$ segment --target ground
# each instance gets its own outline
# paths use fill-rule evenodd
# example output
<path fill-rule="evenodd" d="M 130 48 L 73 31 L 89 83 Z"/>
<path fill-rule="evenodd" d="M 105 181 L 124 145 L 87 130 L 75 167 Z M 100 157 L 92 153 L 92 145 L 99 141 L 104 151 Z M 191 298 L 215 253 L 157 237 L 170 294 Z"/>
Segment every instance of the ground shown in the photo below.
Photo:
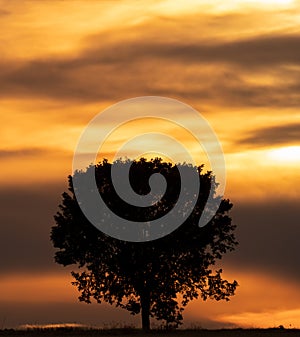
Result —
<path fill-rule="evenodd" d="M 300 337 L 300 330 L 292 329 L 274 328 L 276 329 L 249 329 L 207 330 L 203 329 L 191 330 L 182 330 L 172 331 L 154 330 L 146 333 L 136 329 L 126 329 L 104 330 L 81 330 L 67 329 L 45 330 L 0 330 L 0 336 L 7 337 L 13 336 L 18 337 L 51 337 L 55 336 L 66 337 L 111 337 L 116 336 L 129 337 L 133 336 L 137 337 L 154 336 L 179 337 L 254 337 L 281 337 L 285 336 L 294 337 Z"/>

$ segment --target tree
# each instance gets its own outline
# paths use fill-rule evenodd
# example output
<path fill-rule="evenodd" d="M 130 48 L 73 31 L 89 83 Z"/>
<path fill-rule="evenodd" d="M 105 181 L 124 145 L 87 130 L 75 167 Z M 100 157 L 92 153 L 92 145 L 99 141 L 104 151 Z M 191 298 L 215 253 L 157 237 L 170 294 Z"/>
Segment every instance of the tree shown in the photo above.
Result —
<path fill-rule="evenodd" d="M 233 225 L 228 214 L 233 205 L 227 200 L 223 199 L 215 215 L 207 225 L 200 228 L 198 222 L 211 189 L 216 190 L 217 184 L 212 172 L 203 173 L 203 165 L 198 167 L 182 164 L 173 165 L 158 158 L 148 161 L 143 158 L 138 161 L 117 161 L 112 164 L 105 160 L 87 170 L 94 168 L 99 192 L 112 211 L 136 221 L 144 221 L 163 216 L 175 205 L 180 191 L 180 177 L 177 165 L 180 165 L 200 177 L 200 191 L 195 207 L 183 224 L 170 234 L 159 239 L 146 242 L 132 242 L 115 239 L 98 230 L 86 219 L 79 206 L 75 197 L 73 182 L 74 178 L 84 178 L 87 171 L 78 171 L 72 176 L 68 176 L 69 188 L 62 196 L 63 200 L 55 217 L 56 226 L 52 227 L 51 237 L 54 247 L 59 249 L 55 254 L 55 261 L 64 266 L 75 264 L 80 268 L 72 272 L 74 283 L 80 293 L 79 300 L 88 303 L 94 298 L 99 304 L 103 301 L 128 310 L 132 314 L 141 313 L 143 330 L 150 330 L 150 317 L 165 321 L 167 327 L 177 327 L 183 319 L 182 312 L 189 301 L 199 297 L 203 299 L 228 300 L 234 293 L 237 286 L 237 281 L 230 282 L 222 278 L 222 269 L 213 272 L 210 267 L 228 251 L 232 251 L 237 244 L 234 234 L 235 225 Z M 131 164 L 130 179 L 133 190 L 142 195 L 149 193 L 148 178 L 154 173 L 162 173 L 167 181 L 167 189 L 160 201 L 148 208 L 128 205 L 116 194 L 111 179 L 111 165 L 127 165 Z"/>

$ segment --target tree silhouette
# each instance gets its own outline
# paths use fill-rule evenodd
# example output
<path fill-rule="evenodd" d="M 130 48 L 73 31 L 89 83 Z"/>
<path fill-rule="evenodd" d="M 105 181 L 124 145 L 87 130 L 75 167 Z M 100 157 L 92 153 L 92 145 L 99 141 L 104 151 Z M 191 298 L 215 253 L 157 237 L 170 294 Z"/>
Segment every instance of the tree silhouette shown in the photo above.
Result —
<path fill-rule="evenodd" d="M 211 189 L 216 190 L 217 186 L 212 172 L 203 173 L 203 166 L 195 167 L 186 164 L 172 165 L 159 158 L 148 161 L 143 158 L 137 161 L 119 161 L 112 164 L 106 160 L 88 169 L 94 168 L 99 192 L 111 210 L 119 215 L 135 221 L 145 221 L 161 217 L 172 209 L 178 198 L 180 191 L 180 177 L 177 165 L 183 166 L 200 177 L 200 192 L 194 209 L 182 225 L 170 234 L 156 240 L 145 242 L 132 242 L 115 239 L 98 230 L 86 219 L 79 206 L 74 194 L 73 179 L 84 178 L 87 171 L 79 171 L 68 177 L 69 192 L 62 195 L 63 199 L 55 218 L 56 226 L 52 227 L 51 237 L 54 247 L 59 249 L 55 254 L 55 261 L 65 266 L 74 264 L 80 268 L 73 272 L 74 282 L 81 294 L 78 300 L 90 303 L 93 298 L 99 303 L 106 302 L 128 310 L 132 314 L 142 313 L 142 326 L 144 330 L 150 329 L 150 317 L 165 321 L 167 327 L 177 327 L 183 319 L 182 312 L 189 301 L 199 297 L 203 299 L 228 300 L 234 293 L 237 286 L 237 281 L 230 282 L 221 278 L 222 269 L 213 272 L 210 267 L 228 251 L 233 250 L 237 244 L 233 233 L 235 228 L 228 214 L 233 205 L 227 200 L 222 200 L 216 214 L 206 226 L 199 228 L 198 223 Z M 132 164 L 130 172 L 130 182 L 135 192 L 144 195 L 149 193 L 148 179 L 154 173 L 161 173 L 167 179 L 167 189 L 162 198 L 149 208 L 127 205 L 117 194 L 111 182 L 111 166 Z"/>

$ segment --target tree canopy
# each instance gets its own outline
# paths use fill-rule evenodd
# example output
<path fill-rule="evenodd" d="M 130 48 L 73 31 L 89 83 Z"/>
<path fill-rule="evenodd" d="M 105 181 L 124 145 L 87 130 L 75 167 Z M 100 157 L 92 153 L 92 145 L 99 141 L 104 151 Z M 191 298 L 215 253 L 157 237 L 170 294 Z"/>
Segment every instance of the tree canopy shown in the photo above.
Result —
<path fill-rule="evenodd" d="M 237 281 L 230 282 L 222 278 L 222 269 L 213 271 L 211 268 L 226 252 L 234 250 L 237 244 L 234 234 L 235 226 L 228 214 L 233 206 L 228 199 L 222 199 L 216 213 L 206 226 L 199 227 L 198 222 L 208 198 L 211 188 L 216 192 L 217 186 L 213 172 L 203 172 L 203 166 L 195 167 L 186 163 L 174 165 L 159 158 L 148 160 L 142 158 L 136 161 L 120 161 L 112 163 L 105 160 L 94 166 L 98 191 L 110 209 L 120 215 L 135 221 L 145 221 L 160 217 L 169 212 L 177 201 L 180 191 L 180 177 L 177 165 L 183 166 L 200 177 L 200 191 L 194 208 L 183 224 L 171 233 L 159 239 L 145 242 L 131 242 L 116 239 L 103 233 L 88 221 L 78 204 L 74 192 L 73 179 L 84 176 L 87 171 L 78 171 L 68 178 L 68 192 L 63 193 L 62 200 L 55 218 L 56 225 L 52 227 L 51 237 L 54 247 L 58 249 L 55 254 L 55 261 L 63 266 L 74 265 L 78 267 L 72 273 L 74 280 L 73 284 L 77 287 L 80 293 L 79 300 L 89 303 L 94 299 L 99 303 L 106 302 L 128 310 L 132 314 L 142 313 L 142 327 L 146 330 L 150 328 L 150 317 L 164 321 L 167 327 L 177 327 L 182 321 L 184 307 L 192 300 L 200 297 L 204 300 L 209 298 L 217 300 L 228 300 L 234 293 L 237 286 Z M 130 162 L 130 182 L 136 193 L 143 195 L 149 193 L 149 177 L 154 173 L 160 173 L 166 178 L 167 188 L 163 197 L 150 207 L 139 207 L 126 204 L 116 193 L 111 180 L 111 165 L 128 165 Z"/>

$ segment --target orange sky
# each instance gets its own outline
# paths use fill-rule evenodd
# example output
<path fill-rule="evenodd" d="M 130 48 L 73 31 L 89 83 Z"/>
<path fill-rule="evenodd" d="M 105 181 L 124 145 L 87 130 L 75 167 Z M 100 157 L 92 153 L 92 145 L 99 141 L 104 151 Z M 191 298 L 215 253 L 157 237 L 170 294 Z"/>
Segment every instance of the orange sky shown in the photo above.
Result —
<path fill-rule="evenodd" d="M 300 276 L 297 270 L 300 261 L 295 249 L 299 220 L 298 202 L 300 197 L 300 62 L 300 2 L 291 0 L 173 1 L 10 1 L 0 0 L 0 102 L 1 123 L 0 127 L 1 197 L 4 202 L 1 224 L 2 239 L 10 247 L 19 244 L 24 250 L 25 270 L 17 264 L 18 254 L 11 256 L 8 249 L 1 253 L 4 257 L 0 280 L 0 316 L 6 316 L 4 303 L 51 301 L 52 293 L 63 294 L 55 297 L 55 303 L 60 300 L 76 304 L 76 290 L 64 292 L 68 279 L 57 265 L 52 267 L 50 243 L 42 254 L 48 254 L 40 276 L 37 267 L 31 271 L 31 261 L 43 245 L 35 241 L 46 242 L 59 199 L 59 195 L 65 188 L 66 176 L 71 173 L 72 157 L 78 138 L 86 124 L 100 111 L 121 100 L 138 96 L 153 95 L 175 98 L 197 109 L 211 124 L 223 146 L 227 170 L 226 196 L 235 204 L 233 219 L 240 227 L 240 251 L 225 259 L 226 273 L 240 282 L 237 296 L 228 304 L 194 302 L 187 308 L 185 318 L 190 321 L 217 322 L 212 324 L 236 324 L 240 326 L 277 326 L 281 324 L 300 327 L 299 284 Z M 145 124 L 137 122 L 117 131 L 112 140 L 105 145 L 104 154 L 111 159 L 116 148 Z M 27 322 L 21 314 L 15 319 L 7 318 L 7 326 L 35 322 L 34 317 L 26 316 Z M 271 255 L 263 261 L 267 267 L 255 263 L 263 252 L 263 239 L 267 240 L 265 246 L 277 262 L 273 264 Z M 197 151 L 188 135 L 182 132 L 178 138 L 197 156 Z M 26 199 L 31 192 L 32 199 L 41 201 L 40 209 L 47 209 L 45 217 L 41 212 L 34 216 L 35 206 Z M 253 242 L 255 253 L 251 252 L 247 236 L 250 231 L 253 239 L 260 235 L 258 246 Z M 148 121 L 146 129 L 157 131 L 157 121 Z M 172 133 L 172 127 L 159 123 L 161 130 Z M 267 236 L 272 223 L 279 227 Z M 251 219 L 260 225 L 250 230 Z M 48 323 L 46 314 L 40 318 L 40 323 Z M 13 205 L 18 207 L 20 214 L 13 214 Z M 16 279 L 21 280 L 23 287 L 17 287 Z M 51 192 L 48 197 L 44 190 L 49 188 Z M 113 114 L 107 125 L 115 120 Z M 277 241 L 283 236 L 284 242 Z"/>

